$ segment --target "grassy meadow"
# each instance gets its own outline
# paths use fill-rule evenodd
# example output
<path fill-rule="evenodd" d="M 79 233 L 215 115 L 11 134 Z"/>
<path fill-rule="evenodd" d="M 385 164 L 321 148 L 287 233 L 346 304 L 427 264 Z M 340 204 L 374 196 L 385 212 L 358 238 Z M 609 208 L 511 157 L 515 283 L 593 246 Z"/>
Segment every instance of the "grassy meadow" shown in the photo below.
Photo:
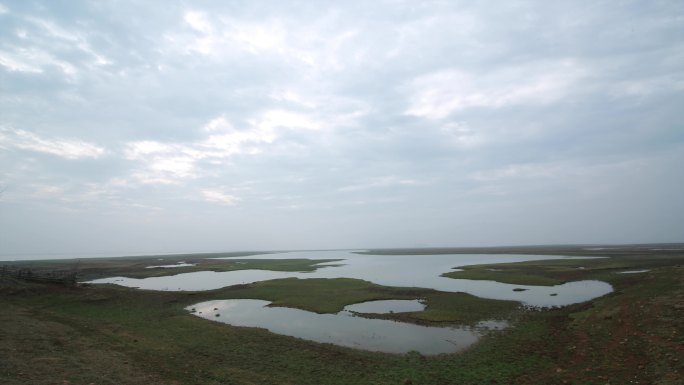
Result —
<path fill-rule="evenodd" d="M 454 278 L 489 279 L 518 284 L 551 284 L 582 279 L 600 279 L 610 283 L 616 291 L 592 301 L 554 309 L 530 310 L 521 308 L 517 302 L 484 299 L 461 293 L 448 293 L 419 288 L 386 287 L 355 279 L 280 279 L 199 292 L 165 292 L 140 290 L 110 285 L 83 285 L 71 287 L 25 281 L 6 276 L 0 278 L 0 384 L 607 384 L 681 384 L 684 380 L 684 365 L 680 358 L 684 345 L 684 254 L 681 250 L 657 251 L 634 247 L 593 252 L 565 247 L 545 251 L 529 250 L 529 254 L 588 255 L 607 257 L 602 259 L 555 260 L 467 267 L 464 271 L 445 274 Z M 485 319 L 507 319 L 513 326 L 506 330 L 489 332 L 481 341 L 463 353 L 428 356 L 412 353 L 401 355 L 369 352 L 277 335 L 262 329 L 230 326 L 193 316 L 183 308 L 199 301 L 236 298 L 265 299 L 279 306 L 288 306 L 321 313 L 336 313 L 346 305 L 370 300 L 424 298 L 428 306 L 424 312 L 381 315 L 419 324 L 472 324 Z M 238 260 L 247 254 L 235 254 L 232 260 L 209 260 L 207 255 L 165 256 L 162 263 L 157 257 L 70 261 L 49 261 L 17 263 L 38 270 L 77 269 L 85 279 L 119 275 L 138 277 L 202 270 L 224 271 L 245 268 L 255 268 L 288 271 L 309 271 L 322 261 L 298 260 Z M 172 264 L 175 260 L 198 264 L 192 267 L 173 269 L 145 269 L 150 264 Z M 472 249 L 429 249 L 421 253 L 474 253 Z M 617 275 L 618 271 L 650 269 L 647 273 Z M 508 253 L 525 253 L 516 247 Z M 374 251 L 388 254 L 393 250 Z"/>

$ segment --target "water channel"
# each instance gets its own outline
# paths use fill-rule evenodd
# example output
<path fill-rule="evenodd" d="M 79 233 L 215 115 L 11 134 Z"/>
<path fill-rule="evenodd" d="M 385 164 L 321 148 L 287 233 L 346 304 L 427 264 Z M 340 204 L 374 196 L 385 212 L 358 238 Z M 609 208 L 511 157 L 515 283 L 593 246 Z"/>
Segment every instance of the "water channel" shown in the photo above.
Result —
<path fill-rule="evenodd" d="M 413 351 L 428 355 L 461 351 L 476 342 L 481 333 L 477 328 L 465 327 L 429 327 L 389 320 L 371 319 L 355 316 L 346 310 L 336 314 L 319 314 L 298 309 L 279 307 L 269 307 L 270 302 L 250 299 L 240 300 L 218 300 L 199 303 L 188 308 L 196 315 L 203 318 L 233 325 L 265 328 L 274 333 L 296 337 L 323 343 L 328 343 L 365 350 L 392 353 L 405 353 Z"/>
<path fill-rule="evenodd" d="M 523 255 L 366 255 L 345 251 L 308 251 L 257 255 L 237 258 L 242 260 L 253 259 L 290 259 L 335 260 L 321 262 L 313 272 L 285 272 L 262 270 L 240 270 L 225 272 L 204 271 L 141 279 L 115 277 L 95 280 L 90 283 L 110 283 L 150 290 L 206 290 L 267 280 L 292 277 L 303 279 L 312 278 L 352 278 L 361 279 L 385 286 L 429 288 L 449 292 L 465 292 L 479 297 L 518 301 L 525 305 L 538 307 L 561 306 L 593 299 L 611 292 L 613 287 L 604 282 L 590 280 L 570 282 L 554 286 L 511 285 L 493 281 L 451 279 L 440 275 L 461 266 L 564 258 L 557 256 Z M 186 308 L 196 316 L 236 326 L 262 327 L 276 333 L 314 341 L 379 352 L 404 353 L 415 351 L 425 354 L 451 353 L 460 351 L 475 343 L 484 330 L 501 329 L 507 326 L 506 321 L 484 320 L 475 327 L 429 327 L 388 320 L 359 317 L 359 313 L 417 312 L 424 310 L 424 304 L 418 299 L 411 301 L 401 300 L 377 301 L 348 305 L 342 312 L 335 314 L 319 314 L 298 309 L 268 306 L 271 302 L 251 299 L 204 301 Z M 154 266 L 167 268 L 183 266 L 174 265 Z"/>
<path fill-rule="evenodd" d="M 560 306 L 586 301 L 606 294 L 612 291 L 612 287 L 607 283 L 593 280 L 575 281 L 553 286 L 512 285 L 493 281 L 454 279 L 440 276 L 446 272 L 452 271 L 457 267 L 478 264 L 504 263 L 565 258 L 557 256 L 528 255 L 477 254 L 419 255 L 365 255 L 347 251 L 307 251 L 256 255 L 236 258 L 241 260 L 254 259 L 338 259 L 338 262 L 320 264 L 317 270 L 310 272 L 286 272 L 263 270 L 240 270 L 225 272 L 202 271 L 169 276 L 138 279 L 123 277 L 114 277 L 95 280 L 90 283 L 114 283 L 125 286 L 154 290 L 183 290 L 187 291 L 208 290 L 239 284 L 244 284 L 267 280 L 292 277 L 304 279 L 311 278 L 356 278 L 386 286 L 427 288 L 450 292 L 463 292 L 484 298 L 518 301 L 527 306 L 543 307 Z"/>

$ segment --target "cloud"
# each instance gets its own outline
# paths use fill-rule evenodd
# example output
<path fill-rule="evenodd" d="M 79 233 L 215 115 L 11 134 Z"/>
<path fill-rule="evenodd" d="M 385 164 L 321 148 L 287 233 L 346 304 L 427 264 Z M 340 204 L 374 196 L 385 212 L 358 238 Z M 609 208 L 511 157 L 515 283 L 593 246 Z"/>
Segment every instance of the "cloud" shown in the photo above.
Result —
<path fill-rule="evenodd" d="M 306 10 L 283 15 L 276 12 L 265 12 L 258 18 L 227 14 L 219 15 L 197 10 L 189 10 L 184 13 L 183 18 L 184 29 L 171 31 L 166 34 L 169 52 L 178 51 L 191 56 L 198 55 L 217 61 L 230 59 L 271 60 L 273 65 L 291 70 L 308 72 L 310 76 L 328 72 L 338 72 L 369 61 L 369 49 L 359 28 L 340 23 L 338 11 L 331 10 L 312 20 L 305 17 L 305 13 L 316 6 L 305 6 Z"/>
<path fill-rule="evenodd" d="M 267 110 L 259 119 L 250 122 L 254 127 L 267 132 L 274 132 L 275 129 L 282 128 L 297 130 L 317 130 L 323 128 L 323 124 L 313 119 L 308 115 L 296 112 L 279 109 Z"/>
<path fill-rule="evenodd" d="M 567 177 L 570 170 L 566 166 L 550 163 L 537 163 L 535 164 L 511 164 L 494 170 L 480 171 L 475 172 L 470 175 L 471 178 L 478 181 L 489 182 L 498 181 L 508 179 L 519 179 L 560 178 Z"/>
<path fill-rule="evenodd" d="M 134 179 L 142 183 L 149 184 L 175 184 L 184 179 L 191 179 L 199 176 L 195 165 L 196 160 L 201 158 L 200 153 L 190 147 L 178 144 L 169 144 L 156 141 L 148 141 L 133 142 L 126 144 L 124 151 L 125 156 L 128 160 L 135 161 L 139 165 L 132 175 Z"/>
<path fill-rule="evenodd" d="M 681 73 L 644 79 L 630 80 L 619 82 L 612 86 L 611 92 L 613 96 L 622 97 L 648 97 L 659 94 L 666 93 L 680 93 L 684 91 L 684 71 Z"/>
<path fill-rule="evenodd" d="M 193 11 L 189 11 L 185 13 L 183 20 L 191 27 L 191 28 L 201 33 L 208 34 L 212 32 L 213 28 L 207 17 L 205 13 Z"/>
<path fill-rule="evenodd" d="M 278 90 L 273 92 L 268 96 L 273 100 L 281 102 L 288 102 L 311 109 L 318 107 L 318 105 L 315 101 L 306 99 L 299 94 L 295 91 L 291 90 Z"/>
<path fill-rule="evenodd" d="M 66 190 L 64 186 L 44 185 L 36 185 L 35 188 L 34 196 L 41 197 L 51 196 L 56 195 L 63 194 Z"/>
<path fill-rule="evenodd" d="M 44 153 L 53 155 L 67 159 L 99 158 L 105 155 L 107 152 L 104 148 L 87 142 L 75 139 L 53 138 L 42 137 L 37 134 L 23 130 L 16 130 L 4 129 L 0 131 L 0 147 L 13 148 Z"/>
<path fill-rule="evenodd" d="M 201 190 L 201 194 L 204 200 L 208 202 L 231 206 L 237 204 L 241 199 L 233 195 L 225 194 L 222 190 L 209 189 Z"/>
<path fill-rule="evenodd" d="M 414 179 L 410 179 L 393 176 L 384 176 L 386 177 L 373 178 L 363 183 L 355 184 L 342 187 L 337 191 L 347 192 L 361 191 L 371 189 L 389 187 L 412 186 L 424 185 L 427 182 Z"/>
<path fill-rule="evenodd" d="M 205 161 L 211 164 L 219 164 L 232 157 L 239 155 L 256 155 L 264 153 L 271 145 L 278 141 L 287 141 L 286 136 L 292 133 L 322 129 L 324 125 L 308 115 L 280 109 L 272 109 L 264 112 L 247 122 L 245 128 L 239 129 L 232 125 L 224 115 L 211 120 L 199 130 L 205 135 L 202 139 L 192 142 L 166 143 L 157 141 L 147 140 L 127 143 L 124 150 L 127 160 L 136 161 L 139 166 L 132 176 L 142 183 L 165 184 L 176 184 L 181 180 L 194 179 L 206 174 L 201 168 L 199 162 Z"/>
<path fill-rule="evenodd" d="M 235 53 L 235 49 L 249 53 L 256 54 L 267 51 L 282 52 L 284 49 L 287 32 L 277 21 L 251 23 L 238 21 L 224 16 L 219 18 L 211 17 L 204 12 L 196 11 L 187 11 L 183 18 L 185 23 L 193 32 L 189 35 L 184 34 L 168 36 L 173 41 L 180 40 L 186 52 L 199 54 L 207 56 L 219 57 L 231 53 Z"/>
<path fill-rule="evenodd" d="M 99 66 L 111 64 L 109 59 L 94 49 L 86 34 L 77 28 L 67 28 L 52 20 L 33 16 L 22 16 L 18 15 L 11 20 L 16 24 L 16 29 L 9 32 L 14 39 L 6 39 L 0 40 L 0 66 L 10 71 L 28 74 L 43 74 L 55 68 L 71 82 L 77 80 L 84 70 L 91 66 Z"/>
<path fill-rule="evenodd" d="M 555 239 L 572 242 L 584 236 L 627 239 L 619 223 L 609 223 L 606 218 L 618 218 L 659 239 L 681 234 L 683 200 L 676 194 L 682 171 L 681 155 L 684 51 L 680 38 L 682 4 L 673 1 L 601 3 L 589 7 L 577 2 L 515 1 L 494 7 L 484 2 L 373 2 L 353 0 L 332 5 L 319 2 L 183 2 L 5 2 L 7 12 L 0 14 L 0 189 L 4 188 L 0 231 L 20 249 L 102 247 L 103 241 L 153 249 L 160 244 L 183 250 L 253 248 L 395 246 L 549 241 L 537 236 L 563 221 L 565 228 Z M 49 241 L 44 223 L 57 223 L 64 232 L 64 245 Z M 227 217 L 215 204 L 240 205 Z M 240 228 L 240 236 L 230 237 L 215 229 Z M 586 222 L 606 225 L 588 233 Z M 92 223 L 103 225 L 99 239 L 95 235 Z M 583 213 L 574 223 L 566 214 Z M 298 208 L 295 216 L 279 208 Z M 150 218 L 138 215 L 147 206 Z M 269 218 L 267 226 L 253 218 Z"/>
<path fill-rule="evenodd" d="M 478 132 L 472 128 L 465 122 L 449 122 L 439 127 L 439 130 L 446 136 L 449 143 L 458 148 L 473 148 L 486 142 L 486 138 L 482 133 Z"/>
<path fill-rule="evenodd" d="M 25 52 L 12 53 L 0 51 L 0 66 L 2 66 L 13 72 L 38 73 L 42 73 L 43 71 L 41 67 L 31 64 L 37 60 L 45 62 L 45 57 L 43 53 L 29 52 L 23 51 Z M 39 57 L 43 55 L 43 59 Z"/>
<path fill-rule="evenodd" d="M 570 60 L 564 60 L 555 62 L 537 63 L 520 67 L 508 67 L 485 73 L 472 73 L 453 68 L 421 76 L 411 81 L 409 87 L 411 93 L 410 104 L 405 114 L 434 120 L 446 118 L 452 113 L 474 108 L 488 109 L 519 105 L 542 106 L 553 103 L 568 95 L 585 72 L 580 65 Z"/>

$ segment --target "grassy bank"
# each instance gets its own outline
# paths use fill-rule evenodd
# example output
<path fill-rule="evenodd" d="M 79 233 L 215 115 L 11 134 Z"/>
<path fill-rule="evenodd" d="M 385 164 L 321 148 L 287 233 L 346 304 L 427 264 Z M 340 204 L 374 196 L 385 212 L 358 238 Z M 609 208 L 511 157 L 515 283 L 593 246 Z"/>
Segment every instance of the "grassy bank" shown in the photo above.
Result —
<path fill-rule="evenodd" d="M 0 304 L 5 310 L 0 318 L 0 351 L 5 359 L 0 370 L 0 381 L 5 384 L 44 383 L 101 383 L 152 384 L 156 383 L 239 384 L 396 384 L 409 377 L 428 376 L 429 366 L 421 367 L 434 359 L 417 356 L 401 356 L 366 352 L 276 335 L 261 329 L 231 327 L 189 315 L 182 307 L 204 300 L 220 298 L 260 298 L 317 311 L 336 311 L 346 304 L 368 299 L 426 297 L 429 303 L 447 296 L 457 303 L 463 295 L 442 293 L 421 289 L 387 288 L 356 280 L 308 280 L 286 279 L 205 292 L 165 292 L 143 291 L 107 285 L 81 288 L 68 288 L 18 282 L 4 282 Z M 475 319 L 474 315 L 457 308 L 444 308 L 440 312 L 451 315 L 451 321 Z M 491 301 L 505 311 L 511 311 L 517 305 L 506 301 Z M 473 297 L 469 299 L 483 304 L 490 301 Z"/>
<path fill-rule="evenodd" d="M 508 318 L 518 310 L 519 304 L 514 301 L 491 300 L 477 297 L 464 293 L 447 293 L 429 289 L 387 287 L 356 279 L 341 278 L 331 279 L 306 279 L 288 278 L 259 282 L 247 285 L 241 285 L 205 292 L 191 293 L 192 301 L 198 298 L 209 299 L 237 299 L 242 298 L 267 300 L 273 302 L 273 306 L 293 307 L 318 313 L 336 313 L 342 310 L 346 305 L 375 300 L 398 299 L 425 299 L 426 311 L 382 315 L 382 318 L 397 319 L 407 322 L 423 324 L 449 324 L 471 325 L 483 320 Z"/>
<path fill-rule="evenodd" d="M 603 277 L 617 289 L 613 293 L 590 302 L 552 310 L 511 313 L 511 302 L 485 300 L 465 295 L 412 288 L 389 288 L 354 279 L 316 280 L 285 279 L 204 292 L 166 292 L 144 291 L 110 285 L 70 288 L 17 281 L 4 276 L 0 282 L 0 384 L 89 384 L 405 384 L 475 384 L 627 384 L 678 384 L 684 381 L 681 354 L 684 347 L 684 272 L 682 256 L 652 254 L 640 257 L 651 272 L 631 275 L 599 270 L 585 273 Z M 516 327 L 493 333 L 465 353 L 426 357 L 418 354 L 398 355 L 372 353 L 276 335 L 261 329 L 233 327 L 192 316 L 182 309 L 187 305 L 209 299 L 254 298 L 320 312 L 335 312 L 346 304 L 365 300 L 426 297 L 429 310 L 421 315 L 430 321 L 469 322 L 495 313 L 512 315 Z M 537 264 L 514 267 L 531 276 L 541 276 Z"/>
<path fill-rule="evenodd" d="M 678 257 L 672 256 L 621 256 L 605 257 L 593 259 L 565 259 L 477 265 L 458 267 L 462 271 L 454 271 L 443 274 L 443 276 L 457 279 L 490 280 L 511 284 L 530 285 L 557 285 L 565 282 L 588 279 L 594 279 L 608 281 L 612 280 L 614 275 L 625 271 L 646 270 L 660 267 L 671 266 Z"/>
<path fill-rule="evenodd" d="M 0 265 L 5 265 L 16 268 L 29 268 L 37 274 L 54 271 L 77 271 L 79 280 L 83 281 L 112 276 L 123 276 L 133 278 L 143 278 L 164 276 L 201 271 L 212 271 L 219 272 L 254 269 L 293 272 L 307 272 L 317 270 L 318 264 L 333 262 L 337 260 L 283 259 L 239 259 L 251 253 L 218 253 L 214 254 L 181 255 L 146 257 L 125 257 L 94 259 L 43 261 L 0 262 Z M 182 262 L 191 265 L 171 268 L 150 268 L 161 265 L 174 265 Z"/>

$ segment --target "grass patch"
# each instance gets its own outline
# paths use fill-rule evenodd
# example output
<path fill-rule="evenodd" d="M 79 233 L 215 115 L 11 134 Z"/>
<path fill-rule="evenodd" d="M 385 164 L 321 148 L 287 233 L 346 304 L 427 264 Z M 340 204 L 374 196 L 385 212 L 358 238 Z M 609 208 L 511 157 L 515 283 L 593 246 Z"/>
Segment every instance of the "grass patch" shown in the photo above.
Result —
<path fill-rule="evenodd" d="M 442 276 L 457 279 L 488 280 L 511 284 L 528 285 L 558 285 L 566 282 L 589 279 L 595 279 L 607 281 L 613 280 L 615 275 L 621 271 L 647 269 L 662 266 L 672 265 L 673 257 L 660 257 L 656 258 L 639 256 L 617 256 L 610 258 L 565 259 L 530 261 L 510 263 L 472 265 L 459 267 L 460 271 L 454 271 L 442 274 Z M 684 258 L 674 256 L 674 260 L 680 258 L 684 263 Z"/>
<path fill-rule="evenodd" d="M 167 383 L 306 384 L 398 384 L 409 378 L 435 378 L 428 363 L 434 359 L 420 356 L 403 356 L 367 352 L 276 335 L 261 329 L 234 327 L 201 319 L 183 310 L 183 306 L 208 299 L 236 297 L 261 298 L 278 301 L 292 294 L 305 298 L 288 304 L 320 311 L 336 311 L 348 301 L 384 298 L 411 298 L 422 295 L 452 303 L 461 298 L 459 294 L 441 293 L 420 289 L 386 288 L 362 281 L 345 279 L 317 280 L 285 279 L 257 284 L 197 293 L 144 291 L 109 285 L 96 285 L 83 288 L 66 288 L 32 284 L 20 288 L 7 283 L 0 301 L 0 306 L 7 310 L 0 319 L 1 338 L 0 351 L 5 358 L 0 369 L 0 381 L 5 384 L 41 383 L 45 382 L 155 384 Z M 45 360 L 46 365 L 37 368 L 32 364 L 35 359 Z M 47 363 L 60 366 L 56 372 Z"/>
<path fill-rule="evenodd" d="M 535 285 L 548 286 L 561 284 L 562 280 L 539 274 L 531 274 L 520 269 L 511 268 L 507 269 L 502 269 L 497 265 L 482 265 L 480 266 L 469 266 L 461 267 L 462 271 L 456 271 L 442 274 L 442 276 L 456 279 L 487 280 L 500 282 L 509 284 L 528 285 Z M 491 270 L 495 267 L 500 270 Z"/>
<path fill-rule="evenodd" d="M 112 285 L 67 288 L 0 278 L 0 384 L 96 383 L 101 384 L 388 384 L 470 384 L 571 384 L 640 383 L 672 385 L 684 382 L 681 349 L 684 344 L 684 255 L 649 255 L 615 255 L 612 267 L 605 263 L 580 274 L 584 277 L 602 278 L 612 284 L 616 291 L 593 301 L 551 310 L 512 313 L 515 327 L 490 334 L 465 353 L 425 357 L 418 354 L 396 355 L 367 352 L 276 335 L 261 329 L 229 326 L 195 317 L 182 310 L 186 305 L 211 299 L 236 298 L 259 298 L 320 312 L 335 312 L 347 301 L 378 299 L 426 298 L 433 323 L 443 317 L 454 321 L 485 306 L 486 313 L 507 312 L 508 301 L 481 302 L 477 297 L 412 288 L 388 288 L 357 280 L 308 280 L 286 279 L 203 292 L 162 292 L 138 290 Z M 544 276 L 546 270 L 559 272 L 570 267 L 569 262 L 538 261 L 515 268 L 527 274 Z M 620 270 L 650 268 L 651 272 L 631 275 L 614 273 Z"/>
<path fill-rule="evenodd" d="M 420 312 L 398 313 L 367 316 L 373 318 L 397 319 L 407 322 L 424 324 L 429 323 L 474 324 L 481 320 L 506 318 L 520 306 L 518 302 L 479 298 L 465 293 L 449 293 L 420 288 L 402 288 L 381 286 L 362 280 L 345 278 L 327 279 L 308 279 L 286 278 L 230 287 L 207 292 L 194 293 L 193 298 L 201 297 L 211 299 L 260 299 L 273 302 L 273 306 L 293 307 L 318 313 L 337 313 L 350 304 L 377 300 L 400 299 L 425 299 L 427 304 L 426 311 Z"/>
<path fill-rule="evenodd" d="M 320 268 L 317 264 L 333 262 L 338 260 L 285 259 L 231 259 L 227 260 L 205 259 L 191 260 L 187 263 L 194 263 L 196 266 L 188 266 L 169 268 L 151 268 L 137 269 L 126 272 L 124 275 L 131 278 L 144 278 L 174 275 L 184 273 L 203 271 L 225 272 L 229 271 L 246 270 L 251 269 L 290 272 L 310 272 Z"/>
<path fill-rule="evenodd" d="M 553 310 L 518 314 L 515 327 L 491 334 L 465 353 L 427 357 L 418 354 L 396 355 L 366 352 L 276 335 L 261 329 L 233 327 L 188 315 L 182 308 L 188 302 L 205 300 L 200 293 L 160 292 L 144 291 L 112 286 L 97 286 L 75 289 L 30 284 L 21 288 L 10 284 L 0 291 L 0 356 L 0 380 L 3 384 L 58 383 L 195 384 L 402 384 L 408 378 L 414 384 L 557 384 L 566 383 L 597 384 L 634 382 L 672 384 L 682 383 L 682 368 L 678 352 L 682 342 L 682 294 L 684 290 L 684 268 L 656 269 L 642 278 L 620 276 L 613 282 L 621 290 L 595 301 Z M 361 287 L 354 282 L 335 282 L 341 291 Z M 456 299 L 445 294 L 443 302 L 457 304 Z"/>
<path fill-rule="evenodd" d="M 251 253 L 220 253 L 218 254 L 177 255 L 171 256 L 106 258 L 100 259 L 41 261 L 3 262 L 2 264 L 12 267 L 31 268 L 35 273 L 77 271 L 79 281 L 91 280 L 104 277 L 121 276 L 132 278 L 144 278 L 166 276 L 199 271 L 212 271 L 219 272 L 254 269 L 290 272 L 309 272 L 321 268 L 318 264 L 338 261 L 330 259 L 322 260 L 300 259 L 239 259 Z M 171 265 L 181 262 L 195 265 L 170 268 L 148 268 L 149 266 L 166 265 Z M 214 259 L 229 257 L 229 259 Z"/>

